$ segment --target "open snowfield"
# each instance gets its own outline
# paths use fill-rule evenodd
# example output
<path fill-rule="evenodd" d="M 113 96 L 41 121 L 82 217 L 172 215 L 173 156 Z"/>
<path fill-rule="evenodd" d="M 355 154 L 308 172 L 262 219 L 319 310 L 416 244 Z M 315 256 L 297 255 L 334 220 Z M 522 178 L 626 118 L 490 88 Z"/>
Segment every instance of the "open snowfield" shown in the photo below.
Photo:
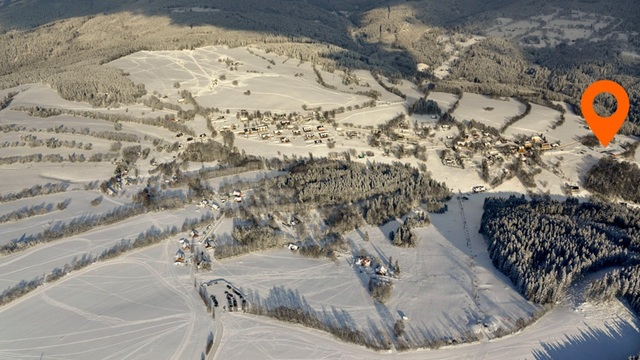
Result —
<path fill-rule="evenodd" d="M 301 111 L 301 105 L 328 109 L 357 104 L 367 101 L 367 97 L 324 88 L 317 83 L 311 64 L 303 64 L 290 60 L 286 64 L 273 60 L 275 65 L 248 52 L 246 48 L 227 49 L 222 47 L 206 47 L 191 51 L 138 52 L 109 63 L 129 73 L 135 83 L 144 83 L 148 91 L 156 91 L 177 100 L 177 93 L 182 89 L 189 89 L 202 106 L 217 107 L 236 111 L 240 109 L 255 109 L 279 112 Z M 238 65 L 225 65 L 226 58 Z M 177 89 L 173 85 L 177 80 L 181 85 L 181 89 Z M 331 74 L 322 71 L 324 77 L 331 78 Z M 245 91 L 250 91 L 252 95 L 243 95 Z M 256 53 L 261 51 L 250 49 Z"/>
<path fill-rule="evenodd" d="M 551 129 L 551 125 L 556 122 L 561 114 L 557 110 L 535 104 L 531 104 L 531 110 L 530 114 L 508 127 L 504 134 L 507 136 L 512 137 L 518 134 L 523 134 L 527 136 L 530 136 L 534 134 L 546 134 Z M 548 140 L 553 142 L 555 139 L 549 138 Z"/>
<path fill-rule="evenodd" d="M 525 111 L 525 105 L 513 99 L 509 98 L 506 100 L 494 99 L 481 95 L 469 93 L 465 93 L 460 102 L 458 107 L 452 115 L 460 121 L 471 120 L 475 120 L 482 123 L 499 129 L 505 122 L 508 119 Z"/>
<path fill-rule="evenodd" d="M 167 253 L 173 247 L 163 244 L 104 263 L 98 263 L 79 271 L 74 272 L 53 284 L 44 286 L 28 296 L 0 309 L 0 321 L 4 324 L 0 329 L 0 358 L 13 359 L 44 358 L 57 359 L 197 359 L 204 350 L 207 337 L 213 328 L 213 323 L 188 282 L 188 268 L 177 267 L 167 259 Z"/>
<path fill-rule="evenodd" d="M 371 108 L 370 107 L 357 110 L 342 114 L 336 116 L 336 121 L 340 123 L 352 124 L 355 126 L 363 126 L 361 127 L 371 126 L 376 127 L 387 122 L 402 113 L 406 111 L 405 105 L 401 103 L 396 104 L 381 105 Z"/>

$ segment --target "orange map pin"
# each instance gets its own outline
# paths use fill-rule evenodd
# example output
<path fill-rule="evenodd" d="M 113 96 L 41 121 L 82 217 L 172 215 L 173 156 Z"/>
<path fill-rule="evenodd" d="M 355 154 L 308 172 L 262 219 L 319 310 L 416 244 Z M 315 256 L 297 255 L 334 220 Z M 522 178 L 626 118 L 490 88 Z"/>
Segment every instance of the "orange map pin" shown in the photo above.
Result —
<path fill-rule="evenodd" d="M 628 95 L 622 86 L 615 82 L 607 80 L 601 80 L 592 84 L 584 91 L 581 101 L 581 107 L 582 113 L 588 125 L 603 146 L 607 147 L 610 142 L 614 137 L 624 122 L 628 114 L 630 107 L 630 103 Z M 617 111 L 608 117 L 602 117 L 597 114 L 593 107 L 593 103 L 596 97 L 602 93 L 608 93 L 614 96 L 617 102 Z"/>

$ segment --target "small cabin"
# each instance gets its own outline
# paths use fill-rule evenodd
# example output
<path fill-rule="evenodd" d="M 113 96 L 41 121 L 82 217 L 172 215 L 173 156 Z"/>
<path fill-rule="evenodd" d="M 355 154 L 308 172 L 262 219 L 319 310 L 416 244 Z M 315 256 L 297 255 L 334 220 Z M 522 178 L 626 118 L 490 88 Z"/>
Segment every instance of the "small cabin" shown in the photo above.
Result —
<path fill-rule="evenodd" d="M 387 275 L 387 270 L 384 266 L 380 265 L 376 268 L 376 274 L 381 275 Z"/>

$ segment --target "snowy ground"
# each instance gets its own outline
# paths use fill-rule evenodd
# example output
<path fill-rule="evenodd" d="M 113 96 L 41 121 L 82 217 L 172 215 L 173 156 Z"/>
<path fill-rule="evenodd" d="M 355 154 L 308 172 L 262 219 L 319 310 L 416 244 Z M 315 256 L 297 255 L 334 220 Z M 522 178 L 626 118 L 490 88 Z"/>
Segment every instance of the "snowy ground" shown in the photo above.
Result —
<path fill-rule="evenodd" d="M 300 64 L 292 60 L 283 64 L 281 59 L 255 49 L 250 50 L 266 57 L 273 58 L 274 64 L 252 54 L 245 48 L 228 49 L 220 47 L 206 47 L 190 51 L 139 52 L 114 61 L 110 64 L 131 74 L 132 81 L 145 83 L 148 91 L 156 91 L 174 100 L 178 98 L 178 92 L 182 89 L 189 89 L 202 106 L 212 106 L 236 111 L 240 109 L 270 109 L 275 112 L 302 111 L 301 106 L 320 107 L 327 109 L 363 103 L 368 98 L 358 95 L 347 95 L 343 92 L 327 89 L 318 85 L 310 63 Z M 322 70 L 323 76 L 328 83 L 335 76 Z M 219 60 L 227 59 L 238 64 L 229 66 Z M 177 81 L 182 85 L 178 90 L 172 85 Z M 252 95 L 243 95 L 248 89 Z"/>
<path fill-rule="evenodd" d="M 443 137 L 457 135 L 455 127 L 419 141 L 427 150 L 426 166 L 436 180 L 443 181 L 455 192 L 462 191 L 470 200 L 451 200 L 446 215 L 431 215 L 432 226 L 417 231 L 421 241 L 415 249 L 394 248 L 386 238 L 397 222 L 380 227 L 367 226 L 346 235 L 350 249 L 335 261 L 305 258 L 284 248 L 214 262 L 213 271 L 198 273 L 198 280 L 225 279 L 252 298 L 277 304 L 291 294 L 325 317 L 338 319 L 364 330 L 375 327 L 389 334 L 402 313 L 408 317 L 407 334 L 416 338 L 456 337 L 469 330 L 479 332 L 480 343 L 398 354 L 377 353 L 338 341 L 325 333 L 246 314 L 217 312 L 217 321 L 212 321 L 192 285 L 195 278 L 188 268 L 173 265 L 180 235 L 160 244 L 76 271 L 1 308 L 0 329 L 0 359 L 57 358 L 71 359 L 104 358 L 201 359 L 207 339 L 214 337 L 214 351 L 205 358 L 365 358 L 404 357 L 413 359 L 514 358 L 536 359 L 625 356 L 640 350 L 639 320 L 618 302 L 604 306 L 565 302 L 521 332 L 499 340 L 477 323 L 490 317 L 498 325 L 510 328 L 518 318 L 528 318 L 539 307 L 526 301 L 515 291 L 507 278 L 494 269 L 477 229 L 482 213 L 482 200 L 490 193 L 506 196 L 529 191 L 515 178 L 482 195 L 467 195 L 472 186 L 483 184 L 474 165 L 482 158 L 478 153 L 465 169 L 443 166 L 437 153 L 445 148 Z M 345 73 L 321 71 L 325 82 L 336 89 L 321 87 L 310 64 L 247 48 L 209 47 L 192 51 L 140 52 L 110 63 L 130 73 L 133 81 L 144 83 L 148 91 L 169 96 L 164 100 L 177 104 L 180 90 L 189 89 L 202 105 L 232 110 L 230 117 L 213 126 L 243 125 L 234 118 L 237 109 L 303 112 L 302 105 L 327 109 L 359 105 L 371 99 L 355 92 L 373 90 L 382 92 L 378 106 L 338 114 L 336 127 L 326 126 L 335 148 L 294 135 L 291 129 L 284 130 L 292 142 L 283 144 L 278 137 L 263 141 L 258 135 L 236 136 L 234 145 L 246 153 L 267 157 L 328 156 L 333 152 L 352 151 L 355 155 L 370 150 L 375 155 L 351 160 L 359 163 L 400 161 L 368 146 L 370 131 L 363 127 L 380 125 L 397 115 L 422 95 L 408 80 L 395 86 L 408 96 L 407 102 L 384 90 L 368 72 L 353 72 L 359 83 L 343 84 Z M 159 149 L 150 142 L 158 138 L 163 145 L 187 141 L 166 129 L 123 122 L 121 133 L 139 136 L 140 143 L 122 143 L 150 148 L 150 157 L 137 163 L 141 185 L 132 185 L 115 197 L 105 196 L 99 205 L 89 205 L 101 192 L 84 188 L 87 183 L 112 177 L 116 166 L 109 161 L 98 163 L 19 163 L 0 166 L 0 194 L 5 195 L 37 184 L 69 182 L 66 192 L 2 203 L 0 216 L 31 205 L 53 204 L 53 210 L 46 214 L 0 224 L 0 244 L 41 232 L 50 225 L 88 214 L 101 214 L 131 201 L 132 195 L 142 190 L 151 169 L 150 160 L 171 161 L 178 153 Z M 31 117 L 15 108 L 38 106 L 155 117 L 176 113 L 168 110 L 154 111 L 140 104 L 111 109 L 94 109 L 87 104 L 62 100 L 45 84 L 23 86 L 9 108 L 0 112 L 0 125 L 17 124 L 27 127 L 25 131 L 0 133 L 0 143 L 18 141 L 26 135 L 93 144 L 92 150 L 20 146 L 0 148 L 0 157 L 36 154 L 91 154 L 109 151 L 114 141 L 86 135 L 46 132 L 61 125 L 78 130 L 116 131 L 112 122 L 64 115 L 46 118 Z M 10 255 L 0 256 L 0 290 L 48 273 L 86 254 L 96 255 L 124 238 L 132 239 L 150 228 L 180 227 L 185 218 L 197 218 L 205 212 L 190 204 L 183 209 L 149 213 L 35 247 Z M 541 133 L 563 146 L 542 155 L 548 164 L 561 163 L 562 175 L 545 171 L 536 177 L 538 189 L 560 196 L 564 182 L 579 183 L 581 174 L 603 155 L 601 149 L 588 149 L 577 143 L 580 136 L 590 133 L 582 119 L 568 111 L 564 125 L 550 129 L 559 112 L 533 104 L 532 113 L 507 129 L 506 135 Z M 402 271 L 387 305 L 374 304 L 367 290 L 367 275 L 351 263 L 361 248 L 383 261 L 398 260 Z M 465 93 L 454 115 L 459 120 L 476 120 L 497 128 L 525 107 L 513 99 L 501 100 Z M 278 172 L 259 171 L 207 180 L 212 187 L 242 179 L 255 180 Z M 457 96 L 433 92 L 428 96 L 446 110 L 456 102 Z M 233 218 L 216 222 L 213 232 L 222 237 L 233 230 Z M 198 134 L 208 131 L 205 119 L 200 116 L 187 123 Z M 433 125 L 436 120 L 423 116 L 408 117 L 410 123 Z M 190 163 L 181 170 L 193 171 L 216 164 Z M 621 143 L 632 139 L 618 136 L 610 148 L 617 151 Z M 412 156 L 399 160 L 416 166 L 423 163 Z M 67 209 L 57 210 L 55 204 L 70 199 Z M 348 130 L 358 133 L 350 140 L 344 135 Z M 317 140 L 316 121 L 309 121 Z M 363 232 L 369 232 L 370 242 L 363 241 Z M 585 190 L 578 195 L 584 198 L 590 195 Z"/>
<path fill-rule="evenodd" d="M 188 286 L 188 268 L 176 267 L 169 259 L 174 247 L 163 244 L 104 263 L 98 263 L 69 275 L 51 285 L 46 285 L 25 297 L 0 309 L 0 322 L 8 326 L 0 327 L 0 357 L 10 359 L 45 358 L 58 359 L 85 359 L 89 358 L 114 359 L 196 359 L 204 352 L 207 336 L 213 329 L 213 324 L 192 287 Z"/>

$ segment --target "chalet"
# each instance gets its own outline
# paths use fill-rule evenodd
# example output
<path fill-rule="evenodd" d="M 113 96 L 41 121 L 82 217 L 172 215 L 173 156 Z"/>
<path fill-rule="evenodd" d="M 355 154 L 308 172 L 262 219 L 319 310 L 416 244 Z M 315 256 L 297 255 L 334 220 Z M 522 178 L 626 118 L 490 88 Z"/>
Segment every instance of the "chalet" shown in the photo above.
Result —
<path fill-rule="evenodd" d="M 308 139 L 315 137 L 315 134 L 311 133 L 307 133 L 309 134 L 305 134 L 305 138 Z"/>
<path fill-rule="evenodd" d="M 361 266 L 365 267 L 369 267 L 371 265 L 371 261 L 368 257 L 364 256 L 360 256 L 356 258 L 355 264 Z"/>
<path fill-rule="evenodd" d="M 182 250 L 178 250 L 174 258 L 175 263 L 178 264 L 184 264 L 185 262 L 185 254 Z"/>
<path fill-rule="evenodd" d="M 242 201 L 242 197 L 238 196 L 235 196 L 233 201 L 237 203 L 241 203 Z"/>
<path fill-rule="evenodd" d="M 472 190 L 474 193 L 478 193 L 486 191 L 486 187 L 483 185 L 473 186 Z"/>
<path fill-rule="evenodd" d="M 286 137 L 281 137 L 280 140 L 281 143 L 288 143 L 291 141 Z"/>
<path fill-rule="evenodd" d="M 387 270 L 383 265 L 379 265 L 375 270 L 376 274 L 385 276 L 386 274 L 387 276 Z"/>
<path fill-rule="evenodd" d="M 293 251 L 297 251 L 299 248 L 299 246 L 293 243 L 289 243 L 287 246 L 289 250 Z"/>
<path fill-rule="evenodd" d="M 320 133 L 319 134 L 320 138 L 327 138 L 329 135 L 330 134 L 326 132 L 322 132 Z"/>
<path fill-rule="evenodd" d="M 242 197 L 243 194 L 242 193 L 240 190 L 234 190 L 232 193 L 233 196 L 236 197 Z"/>
<path fill-rule="evenodd" d="M 309 132 L 313 131 L 312 127 L 308 126 L 304 126 L 303 129 L 304 132 Z"/>
<path fill-rule="evenodd" d="M 189 250 L 191 249 L 191 245 L 189 241 L 187 240 L 185 240 L 182 242 L 181 249 L 187 251 L 185 250 Z"/>
<path fill-rule="evenodd" d="M 195 229 L 191 229 L 193 230 L 190 232 L 190 234 L 192 237 L 197 237 L 199 236 L 199 232 Z"/>

